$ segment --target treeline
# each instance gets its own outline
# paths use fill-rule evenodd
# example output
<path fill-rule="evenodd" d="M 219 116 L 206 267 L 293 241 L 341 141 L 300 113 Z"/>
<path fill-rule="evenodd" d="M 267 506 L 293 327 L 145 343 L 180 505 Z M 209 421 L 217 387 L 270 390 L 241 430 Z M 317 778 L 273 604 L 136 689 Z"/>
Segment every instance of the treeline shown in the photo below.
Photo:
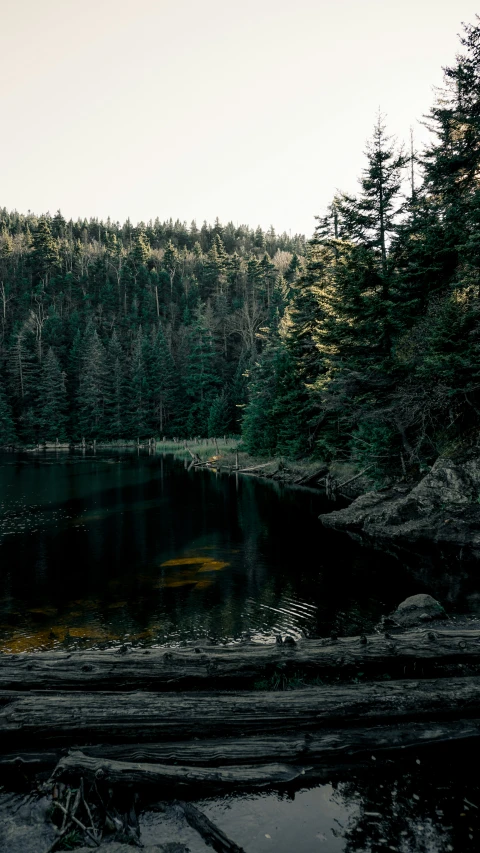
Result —
<path fill-rule="evenodd" d="M 61 215 L 36 217 L 0 210 L 0 445 L 54 441 L 168 436 L 215 435 L 239 431 L 241 407 L 246 402 L 246 374 L 262 346 L 257 331 L 283 312 L 289 290 L 299 275 L 305 250 L 305 238 L 229 224 L 224 226 L 217 220 L 214 226 L 155 221 L 137 226 L 92 220 L 66 221 Z"/>
<path fill-rule="evenodd" d="M 426 467 L 440 454 L 477 441 L 480 418 L 480 25 L 464 26 L 461 51 L 454 65 L 444 70 L 444 86 L 425 120 L 432 139 L 421 153 L 399 147 L 388 135 L 380 115 L 367 149 L 358 195 L 337 194 L 326 216 L 317 219 L 315 235 L 308 247 L 305 271 L 295 286 L 279 322 L 263 332 L 263 352 L 250 376 L 250 398 L 244 417 L 244 438 L 251 452 L 288 455 L 312 452 L 327 460 L 352 461 L 372 472 L 413 473 Z"/>
<path fill-rule="evenodd" d="M 465 26 L 456 63 L 445 70 L 444 85 L 426 119 L 432 139 L 423 151 L 405 150 L 389 137 L 381 115 L 375 125 L 357 195 L 337 194 L 325 216 L 318 217 L 314 238 L 306 245 L 303 237 L 233 226 L 159 223 L 66 222 L 60 214 L 38 218 L 0 210 L 0 445 L 62 439 L 213 435 L 242 431 L 248 450 L 256 454 L 313 455 L 323 459 L 353 462 L 374 474 L 419 472 L 441 454 L 477 440 L 480 421 L 480 24 Z"/>

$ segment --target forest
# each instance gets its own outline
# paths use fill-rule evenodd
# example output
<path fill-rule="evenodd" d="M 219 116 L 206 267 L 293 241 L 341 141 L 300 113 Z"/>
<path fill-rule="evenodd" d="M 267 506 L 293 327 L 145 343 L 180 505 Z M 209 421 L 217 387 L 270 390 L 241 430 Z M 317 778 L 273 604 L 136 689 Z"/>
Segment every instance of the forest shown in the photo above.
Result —
<path fill-rule="evenodd" d="M 232 225 L 190 226 L 177 222 L 139 224 L 90 221 L 66 222 L 59 211 L 54 217 L 26 215 L 0 211 L 0 357 L 2 365 L 0 392 L 0 444 L 88 439 L 109 440 L 154 436 L 218 435 L 238 432 L 242 404 L 246 398 L 246 370 L 260 352 L 259 328 L 283 313 L 289 289 L 298 276 L 305 249 L 305 239 Z"/>
<path fill-rule="evenodd" d="M 250 453 L 347 461 L 374 471 L 403 475 L 424 470 L 438 455 L 477 440 L 480 415 L 480 25 L 478 21 L 464 27 L 456 63 L 444 69 L 444 84 L 424 121 L 430 131 L 428 144 L 417 152 L 413 136 L 406 149 L 390 136 L 383 115 L 378 115 L 367 147 L 357 195 L 337 191 L 327 212 L 319 216 L 312 240 L 217 221 L 212 227 L 158 222 L 136 225 L 96 221 L 65 221 L 60 213 L 39 217 L 0 210 L 0 445 L 60 440 L 220 435 L 240 432 Z"/>

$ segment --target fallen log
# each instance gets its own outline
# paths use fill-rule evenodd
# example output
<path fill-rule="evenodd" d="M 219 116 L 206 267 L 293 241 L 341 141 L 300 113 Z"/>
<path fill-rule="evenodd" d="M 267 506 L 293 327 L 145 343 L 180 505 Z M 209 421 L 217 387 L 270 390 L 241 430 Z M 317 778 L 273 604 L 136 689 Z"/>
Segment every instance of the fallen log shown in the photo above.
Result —
<path fill-rule="evenodd" d="M 199 765 L 205 767 L 277 762 L 305 766 L 309 764 L 342 762 L 363 755 L 369 756 L 374 752 L 394 752 L 398 750 L 416 749 L 446 742 L 472 740 L 480 738 L 480 718 L 469 720 L 462 719 L 454 721 L 393 723 L 386 726 L 372 725 L 362 728 L 324 729 L 320 731 L 276 736 L 271 735 L 147 744 L 132 744 L 89 746 L 84 747 L 83 752 L 100 760 L 105 758 L 143 763 L 187 764 L 192 767 Z"/>
<path fill-rule="evenodd" d="M 384 724 L 389 722 L 439 720 L 480 716 L 480 677 L 414 680 L 335 685 L 281 692 L 163 693 L 93 693 L 5 692 L 0 697 L 0 747 L 12 749 L 19 743 L 25 748 L 41 742 L 49 745 L 112 742 L 168 741 L 174 739 L 206 738 L 214 734 L 219 737 L 319 730 L 323 727 Z"/>
<path fill-rule="evenodd" d="M 191 803 L 177 802 L 184 814 L 186 819 L 192 828 L 196 830 L 208 844 L 214 848 L 219 853 L 245 853 L 244 849 L 238 846 L 232 841 L 205 815 Z"/>
<path fill-rule="evenodd" d="M 307 768 L 281 764 L 232 765 L 224 767 L 209 767 L 189 766 L 184 763 L 178 766 L 170 764 L 120 761 L 90 756 L 81 751 L 71 751 L 68 756 L 60 760 L 55 769 L 52 779 L 76 778 L 83 777 L 93 781 L 100 781 L 115 785 L 124 784 L 140 786 L 201 785 L 255 787 L 290 782 L 304 774 Z"/>
<path fill-rule="evenodd" d="M 18 769 L 38 769 L 39 767 L 56 765 L 61 757 L 61 750 L 51 751 L 18 751 L 14 753 L 0 754 L 0 770 L 9 768 Z"/>
<path fill-rule="evenodd" d="M 239 469 L 239 473 L 248 473 L 257 471 L 257 470 L 265 468 L 269 466 L 269 465 L 276 464 L 275 460 L 274 460 L 269 461 L 269 462 L 254 466 L 248 467 L 243 469 Z"/>
<path fill-rule="evenodd" d="M 322 766 L 348 762 L 352 759 L 377 753 L 387 754 L 432 746 L 444 743 L 474 740 L 480 737 L 480 718 L 468 720 L 392 723 L 386 726 L 368 725 L 362 728 L 323 729 L 315 732 L 277 735 L 260 735 L 244 737 L 212 738 L 171 742 L 83 745 L 81 752 L 101 763 L 105 760 L 135 764 L 188 766 L 192 772 L 196 768 L 230 768 L 237 765 L 269 765 Z M 65 759 L 62 749 L 48 750 L 31 752 L 21 750 L 0 756 L 0 769 L 36 770 L 38 766 L 54 768 Z M 128 782 L 128 775 L 124 773 L 122 779 Z M 80 752 L 73 747 L 71 754 Z"/>
<path fill-rule="evenodd" d="M 299 485 L 306 485 L 317 480 L 319 476 L 325 475 L 328 471 L 328 466 L 323 465 L 318 469 L 316 469 L 313 473 L 301 476 L 301 477 L 294 481 L 294 484 Z"/>
<path fill-rule="evenodd" d="M 336 640 L 306 640 L 293 644 L 258 645 L 254 644 L 192 649 L 166 649 L 137 650 L 122 654 L 114 650 L 102 651 L 46 652 L 38 654 L 5 654 L 0 656 L 0 690 L 140 690 L 152 691 L 194 687 L 247 687 L 278 672 L 286 676 L 314 676 L 355 672 L 393 672 L 401 677 L 405 667 L 419 662 L 437 665 L 456 663 L 480 664 L 480 630 L 452 630 L 436 627 L 425 630 L 412 630 L 393 636 L 377 634 L 366 637 L 340 638 Z"/>

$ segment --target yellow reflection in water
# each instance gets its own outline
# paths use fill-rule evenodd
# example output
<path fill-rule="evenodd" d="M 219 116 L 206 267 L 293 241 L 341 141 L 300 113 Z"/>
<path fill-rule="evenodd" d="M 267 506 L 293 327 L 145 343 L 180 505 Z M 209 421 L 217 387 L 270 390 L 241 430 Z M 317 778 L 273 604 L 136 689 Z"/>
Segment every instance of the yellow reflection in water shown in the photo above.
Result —
<path fill-rule="evenodd" d="M 37 651 L 50 649 L 61 644 L 68 645 L 69 639 L 79 639 L 97 642 L 107 640 L 114 641 L 120 639 L 120 635 L 98 625 L 90 626 L 71 627 L 64 625 L 56 625 L 37 631 L 16 634 L 0 643 L 0 651 L 8 653 L 16 653 Z"/>
<path fill-rule="evenodd" d="M 10 613 L 10 617 L 17 615 L 19 627 L 12 629 L 11 622 L 0 627 L 3 636 L 0 640 L 0 653 L 16 653 L 40 651 L 68 647 L 72 641 L 80 642 L 90 646 L 100 643 L 117 643 L 127 637 L 131 640 L 155 640 L 163 626 L 156 624 L 152 624 L 137 635 L 124 633 L 120 628 L 113 630 L 113 626 L 105 625 L 99 621 L 94 611 L 98 611 L 100 606 L 99 598 L 70 600 L 69 611 L 60 617 L 57 608 L 51 605 L 31 608 L 23 613 Z M 209 588 L 214 582 L 214 572 L 220 572 L 231 564 L 204 553 L 200 556 L 185 556 L 165 561 L 162 565 L 164 577 L 158 579 L 153 587 L 160 589 L 189 588 L 193 590 L 201 590 Z M 128 608 L 129 601 L 111 601 L 106 605 L 108 610 L 113 611 Z M 151 575 L 144 575 L 141 579 L 150 586 L 152 579 Z M 110 586 L 115 587 L 120 581 L 113 580 Z M 55 624 L 54 619 L 62 619 L 63 624 Z M 204 576 L 209 573 L 213 573 L 210 578 Z M 29 623 L 25 625 L 25 615 Z"/>
<path fill-rule="evenodd" d="M 47 606 L 35 608 L 28 608 L 27 612 L 35 616 L 51 617 L 56 615 L 58 611 L 57 608 L 47 605 Z"/>
<path fill-rule="evenodd" d="M 197 583 L 196 579 L 192 578 L 184 578 L 178 579 L 174 578 L 168 579 L 169 578 L 161 580 L 155 584 L 155 588 L 173 588 L 191 585 L 196 585 Z"/>
<path fill-rule="evenodd" d="M 192 586 L 196 589 L 204 589 L 212 584 L 212 580 L 201 579 L 197 576 L 206 573 L 220 571 L 229 566 L 230 562 L 221 561 L 205 555 L 200 557 L 194 556 L 177 558 L 166 561 L 161 564 L 161 568 L 176 568 L 180 569 L 184 566 L 183 570 L 175 572 L 172 576 L 160 579 L 155 585 L 156 588 L 174 588 L 186 586 Z"/>
<path fill-rule="evenodd" d="M 201 573 L 213 571 L 219 571 L 230 565 L 231 563 L 212 560 L 205 563 L 197 572 Z"/>

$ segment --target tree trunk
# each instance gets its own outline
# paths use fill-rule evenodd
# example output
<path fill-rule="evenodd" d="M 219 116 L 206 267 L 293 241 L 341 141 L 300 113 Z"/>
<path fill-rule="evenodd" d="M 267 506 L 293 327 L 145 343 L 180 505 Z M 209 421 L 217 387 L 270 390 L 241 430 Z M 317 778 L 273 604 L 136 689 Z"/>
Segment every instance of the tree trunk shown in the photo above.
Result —
<path fill-rule="evenodd" d="M 170 690 L 181 687 L 246 687 L 261 679 L 275 675 L 287 680 L 289 676 L 315 676 L 325 674 L 353 674 L 359 670 L 403 675 L 405 667 L 410 667 L 413 675 L 423 667 L 430 670 L 439 665 L 454 665 L 459 663 L 480 664 L 480 630 L 451 630 L 439 627 L 428 630 L 412 630 L 390 637 L 381 634 L 332 640 L 306 640 L 293 644 L 260 645 L 250 644 L 222 648 L 214 647 L 168 650 L 159 649 L 139 650 L 120 654 L 118 650 L 65 652 L 45 652 L 41 654 L 14 654 L 0 656 L 0 690 L 140 690 Z"/>
<path fill-rule="evenodd" d="M 71 751 L 69 755 L 61 759 L 54 772 L 54 778 L 83 777 L 91 781 L 98 780 L 112 784 L 131 784 L 139 786 L 150 785 L 189 785 L 254 786 L 289 782 L 305 774 L 303 767 L 296 767 L 279 764 L 232 765 L 225 767 L 211 767 L 187 766 L 183 763 L 179 766 L 157 763 L 126 762 L 92 757 L 80 751 Z"/>
<path fill-rule="evenodd" d="M 0 745 L 12 748 L 47 742 L 48 746 L 102 742 L 118 743 L 216 737 L 260 735 L 265 733 L 310 732 L 333 726 L 367 726 L 399 722 L 443 720 L 480 716 L 480 677 L 466 677 L 453 679 L 411 680 L 328 686 L 281 692 L 163 693 L 51 693 L 45 692 L 13 693 L 5 691 L 0 697 Z"/>

